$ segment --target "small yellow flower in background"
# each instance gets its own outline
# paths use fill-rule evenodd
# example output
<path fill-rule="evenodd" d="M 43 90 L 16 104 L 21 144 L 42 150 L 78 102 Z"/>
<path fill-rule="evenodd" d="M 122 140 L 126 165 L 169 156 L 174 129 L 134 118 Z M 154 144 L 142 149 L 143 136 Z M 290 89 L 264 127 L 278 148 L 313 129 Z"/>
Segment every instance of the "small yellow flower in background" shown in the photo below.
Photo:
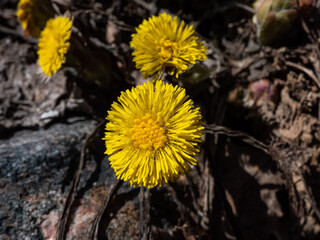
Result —
<path fill-rule="evenodd" d="M 34 8 L 36 0 L 20 0 L 18 4 L 18 9 L 16 14 L 19 22 L 20 22 L 23 28 L 26 32 L 32 36 L 37 37 L 38 37 L 40 33 L 40 29 L 41 28 L 37 27 L 36 22 L 34 18 L 34 15 L 36 12 Z"/>
<path fill-rule="evenodd" d="M 47 0 L 20 0 L 17 7 L 17 11 L 16 13 L 18 20 L 21 24 L 26 34 L 30 35 L 36 38 L 40 36 L 41 29 L 42 30 L 46 23 L 46 21 L 54 15 L 54 11 L 52 7 L 51 2 Z"/>
<path fill-rule="evenodd" d="M 143 21 L 136 29 L 137 33 L 132 35 L 132 40 L 129 45 L 134 49 L 133 56 L 133 60 L 136 64 L 136 67 L 141 70 L 142 75 L 146 78 L 155 75 L 155 79 L 158 79 L 160 74 L 165 70 L 169 71 L 169 73 L 177 78 L 183 72 L 187 70 L 198 61 L 202 61 L 206 59 L 206 48 L 196 35 L 193 26 L 187 26 L 183 20 L 180 24 L 176 16 L 173 18 L 165 13 L 163 13 L 158 16 L 153 16 L 153 17 Z"/>
<path fill-rule="evenodd" d="M 66 54 L 70 45 L 70 41 L 72 22 L 68 17 L 61 16 L 57 16 L 56 18 L 49 19 L 45 27 L 41 33 L 39 40 L 38 46 L 39 48 L 38 52 L 39 60 L 38 62 L 42 69 L 43 73 L 49 77 L 56 73 L 60 69 L 66 58 Z"/>
<path fill-rule="evenodd" d="M 106 154 L 110 155 L 109 159 L 111 166 L 115 171 L 117 178 L 126 181 L 128 180 L 131 186 L 138 186 L 153 187 L 160 185 L 164 182 L 173 181 L 181 175 L 189 172 L 192 165 L 196 165 L 197 163 L 194 157 L 199 151 L 200 136 L 204 133 L 199 109 L 193 107 L 193 101 L 189 99 L 183 88 L 165 83 L 162 81 L 156 81 L 155 86 L 149 82 L 121 93 L 118 102 L 114 102 L 108 112 L 105 137 L 106 150 Z"/>

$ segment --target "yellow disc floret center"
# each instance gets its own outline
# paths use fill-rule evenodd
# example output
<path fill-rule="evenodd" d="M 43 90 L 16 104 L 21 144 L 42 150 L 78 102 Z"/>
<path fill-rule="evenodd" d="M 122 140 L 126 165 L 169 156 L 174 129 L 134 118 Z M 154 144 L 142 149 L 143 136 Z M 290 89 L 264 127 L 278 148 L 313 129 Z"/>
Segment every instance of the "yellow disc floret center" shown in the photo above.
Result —
<path fill-rule="evenodd" d="M 160 48 L 159 55 L 162 60 L 162 61 L 166 61 L 170 59 L 173 56 L 178 44 L 169 40 L 160 40 L 158 44 Z"/>
<path fill-rule="evenodd" d="M 164 146 L 167 141 L 167 138 L 165 134 L 165 130 L 163 126 L 163 124 L 160 119 L 153 115 L 149 114 L 148 114 L 143 117 L 138 119 L 134 119 L 134 125 L 132 129 L 131 130 L 132 142 L 134 147 L 138 147 L 138 148 L 146 150 L 150 150 L 157 149 L 163 146 Z"/>

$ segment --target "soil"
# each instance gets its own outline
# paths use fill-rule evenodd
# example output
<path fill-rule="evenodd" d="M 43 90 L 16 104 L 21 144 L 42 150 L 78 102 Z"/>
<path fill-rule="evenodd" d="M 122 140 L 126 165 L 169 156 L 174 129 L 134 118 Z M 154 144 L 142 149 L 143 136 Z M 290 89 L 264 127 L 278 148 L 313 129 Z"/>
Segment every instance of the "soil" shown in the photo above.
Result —
<path fill-rule="evenodd" d="M 252 19 L 254 11 L 252 1 L 196 0 L 163 1 L 151 0 L 101 1 L 97 0 L 70 1 L 50 0 L 61 13 L 68 11 L 74 18 L 74 24 L 90 52 L 88 59 L 81 57 L 84 70 L 78 72 L 71 68 L 63 68 L 50 79 L 44 79 L 37 63 L 37 39 L 26 36 L 16 18 L 17 0 L 2 0 L 0 7 L 0 239 L 56 239 L 60 233 L 59 221 L 65 208 L 66 200 L 73 188 L 75 174 L 83 159 L 84 163 L 65 227 L 66 233 L 63 239 L 91 239 L 91 227 L 103 205 L 108 207 L 99 221 L 98 239 L 220 239 L 269 240 L 320 239 L 320 93 L 319 4 L 315 1 L 317 9 L 312 18 L 297 22 L 298 35 L 278 45 L 264 47 L 257 38 L 257 28 Z M 182 82 L 165 75 L 166 80 L 182 85 L 203 114 L 206 131 L 197 164 L 188 175 L 180 177 L 178 181 L 145 191 L 123 184 L 112 196 L 107 206 L 105 200 L 112 192 L 116 177 L 104 153 L 103 127 L 90 137 L 122 90 L 128 89 L 142 81 L 142 77 L 132 61 L 132 50 L 129 46 L 131 35 L 144 19 L 163 11 L 167 12 L 193 25 L 208 48 L 208 59 L 195 67 L 206 72 L 194 80 L 192 70 L 182 75 Z M 99 69 L 102 58 L 106 66 L 103 78 L 91 69 Z M 146 238 L 141 237 L 141 229 L 151 232 Z M 87 76 L 93 76 L 97 81 L 88 81 Z M 140 214 L 145 214 L 143 219 L 139 221 Z"/>

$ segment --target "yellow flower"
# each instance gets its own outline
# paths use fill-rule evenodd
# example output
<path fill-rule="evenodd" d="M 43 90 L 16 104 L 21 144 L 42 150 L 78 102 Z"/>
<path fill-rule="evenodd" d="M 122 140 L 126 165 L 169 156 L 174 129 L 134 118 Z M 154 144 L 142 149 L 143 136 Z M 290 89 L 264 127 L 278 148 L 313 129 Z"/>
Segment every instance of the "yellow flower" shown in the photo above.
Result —
<path fill-rule="evenodd" d="M 54 12 L 52 7 L 50 1 L 46 0 L 20 0 L 17 7 L 17 11 L 16 13 L 18 20 L 21 24 L 26 33 L 36 38 L 38 38 L 42 29 L 43 29 L 47 20 L 48 19 L 53 16 Z"/>
<path fill-rule="evenodd" d="M 129 180 L 130 186 L 137 186 L 154 187 L 168 181 L 173 181 L 181 175 L 189 172 L 191 168 L 190 165 L 196 165 L 197 163 L 194 157 L 199 151 L 199 147 L 200 137 L 203 132 L 203 128 L 201 120 L 201 115 L 198 108 L 194 108 L 192 100 L 188 99 L 184 89 L 177 86 L 173 86 L 162 81 L 156 81 L 155 86 L 149 82 L 121 93 L 121 95 L 118 99 L 119 103 L 114 102 L 108 112 L 105 137 L 106 150 L 106 154 L 110 155 L 109 159 L 112 167 L 115 171 L 117 178 L 125 181 Z"/>
<path fill-rule="evenodd" d="M 42 69 L 43 73 L 50 77 L 57 72 L 65 61 L 67 52 L 70 44 L 69 41 L 70 41 L 72 22 L 68 17 L 60 16 L 48 20 L 47 23 L 40 36 L 38 45 L 39 49 L 38 52 L 39 60 L 38 62 Z"/>
<path fill-rule="evenodd" d="M 132 40 L 129 45 L 134 49 L 133 56 L 133 60 L 136 64 L 136 67 L 141 70 L 142 75 L 146 78 L 156 74 L 154 79 L 158 79 L 160 74 L 167 69 L 171 75 L 175 75 L 176 79 L 183 72 L 187 70 L 198 61 L 202 61 L 206 59 L 206 48 L 195 34 L 195 31 L 192 26 L 187 26 L 183 20 L 179 25 L 177 17 L 173 18 L 165 13 L 163 13 L 158 16 L 153 16 L 153 17 L 143 21 L 136 29 L 137 33 L 132 35 Z"/>

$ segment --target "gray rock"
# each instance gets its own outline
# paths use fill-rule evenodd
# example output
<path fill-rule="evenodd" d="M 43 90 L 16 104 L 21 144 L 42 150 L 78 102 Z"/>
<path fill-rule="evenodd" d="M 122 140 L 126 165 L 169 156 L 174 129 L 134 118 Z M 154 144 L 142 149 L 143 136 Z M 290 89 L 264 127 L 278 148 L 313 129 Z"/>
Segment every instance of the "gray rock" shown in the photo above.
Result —
<path fill-rule="evenodd" d="M 41 232 L 40 226 L 47 214 L 53 209 L 60 208 L 68 191 L 64 188 L 69 185 L 80 158 L 80 151 L 86 134 L 90 133 L 95 126 L 95 122 L 87 120 L 81 122 L 77 122 L 70 124 L 55 124 L 47 129 L 41 129 L 37 131 L 23 130 L 17 132 L 7 140 L 0 140 L 0 235 L 0 239 L 43 239 Z"/>

